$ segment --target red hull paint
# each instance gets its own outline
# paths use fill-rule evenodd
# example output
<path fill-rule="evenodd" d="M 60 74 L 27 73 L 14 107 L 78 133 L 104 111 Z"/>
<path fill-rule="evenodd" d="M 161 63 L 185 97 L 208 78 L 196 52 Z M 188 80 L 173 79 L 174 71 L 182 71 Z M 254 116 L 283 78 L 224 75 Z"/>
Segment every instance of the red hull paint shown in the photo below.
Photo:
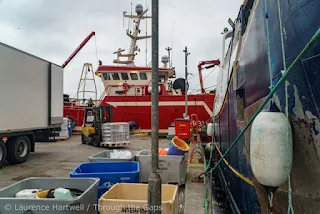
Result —
<path fill-rule="evenodd" d="M 68 114 L 74 118 L 75 126 L 77 127 L 81 127 L 83 125 L 84 117 L 84 109 L 87 107 L 82 107 L 72 106 L 74 107 L 68 106 L 64 106 L 64 118 Z M 72 131 L 76 133 L 79 132 L 81 131 L 76 129 L 75 129 Z"/>
<path fill-rule="evenodd" d="M 138 123 L 140 128 L 146 130 L 151 130 L 151 96 L 143 96 L 139 97 L 135 96 L 106 96 L 103 101 L 101 105 L 110 105 L 114 106 L 114 122 L 123 122 L 134 121 Z M 159 129 L 167 129 L 173 123 L 176 118 L 182 118 L 185 111 L 185 96 L 159 96 Z M 211 116 L 209 111 L 213 112 L 213 107 L 214 95 L 189 95 L 188 98 L 188 115 L 197 114 L 199 121 L 204 121 L 208 120 Z"/>
<path fill-rule="evenodd" d="M 114 122 L 125 122 L 134 121 L 138 123 L 139 127 L 143 130 L 151 130 L 151 96 L 106 96 L 100 105 L 105 106 L 111 105 L 114 106 L 113 117 Z M 185 111 L 185 96 L 181 95 L 182 96 L 159 96 L 159 129 L 166 130 L 176 118 L 182 118 Z M 188 115 L 197 114 L 199 121 L 204 122 L 208 120 L 212 116 L 214 95 L 190 95 L 188 98 Z M 84 110 L 85 107 L 73 107 L 65 106 L 64 109 L 65 116 L 67 113 L 74 118 L 77 126 L 82 126 L 83 122 Z M 79 130 L 75 130 L 75 132 L 79 132 Z"/>

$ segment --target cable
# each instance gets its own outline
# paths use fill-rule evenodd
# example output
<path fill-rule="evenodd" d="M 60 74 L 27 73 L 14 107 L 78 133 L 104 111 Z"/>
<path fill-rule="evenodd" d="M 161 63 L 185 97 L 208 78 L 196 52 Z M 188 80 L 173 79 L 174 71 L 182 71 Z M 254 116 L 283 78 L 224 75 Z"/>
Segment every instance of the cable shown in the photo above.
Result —
<path fill-rule="evenodd" d="M 195 76 L 199 74 L 197 73 L 193 75 L 189 78 L 188 77 L 188 81 L 195 77 Z"/>
<path fill-rule="evenodd" d="M 296 58 L 290 66 L 283 74 L 281 78 L 274 87 L 261 105 L 256 112 L 249 121 L 244 128 L 239 134 L 228 149 L 226 151 L 222 157 L 221 157 L 217 163 L 211 170 L 206 172 L 206 175 L 216 169 L 217 167 L 238 141 L 251 124 L 256 117 L 262 110 L 267 103 L 272 97 L 279 87 L 286 79 L 289 74 L 305 54 L 318 39 L 319 39 L 320 35 L 320 27 L 308 43 L 301 52 Z"/>
<path fill-rule="evenodd" d="M 216 85 L 215 85 L 208 87 L 204 88 L 204 89 L 208 89 L 216 87 Z M 191 89 L 189 90 L 196 91 L 201 91 L 201 89 L 194 88 L 196 89 Z"/>
<path fill-rule="evenodd" d="M 214 67 L 204 79 L 203 77 L 203 80 L 201 81 L 203 81 L 209 77 L 210 74 L 211 76 L 211 73 L 218 67 Z M 196 88 L 200 86 L 200 83 L 195 87 Z M 195 91 L 190 91 L 192 92 L 188 92 L 191 93 Z M 190 79 L 191 79 L 191 78 L 190 77 Z"/>
<path fill-rule="evenodd" d="M 96 36 L 94 37 L 95 41 L 95 45 L 96 59 L 99 67 L 99 61 L 97 47 L 97 41 Z"/>
<path fill-rule="evenodd" d="M 283 64 L 285 72 L 287 70 L 286 65 L 286 59 L 284 43 L 283 33 L 282 18 L 282 14 L 281 10 L 280 1 L 279 0 L 277 1 L 278 5 L 279 23 L 280 33 L 281 39 L 281 43 L 283 59 Z M 291 181 L 291 177 L 289 173 L 288 180 L 288 211 L 286 212 L 294 214 L 292 202 L 292 194 Z M 288 95 L 288 85 L 286 81 L 285 84 L 285 99 L 286 103 L 285 112 L 287 119 L 288 117 Z"/>

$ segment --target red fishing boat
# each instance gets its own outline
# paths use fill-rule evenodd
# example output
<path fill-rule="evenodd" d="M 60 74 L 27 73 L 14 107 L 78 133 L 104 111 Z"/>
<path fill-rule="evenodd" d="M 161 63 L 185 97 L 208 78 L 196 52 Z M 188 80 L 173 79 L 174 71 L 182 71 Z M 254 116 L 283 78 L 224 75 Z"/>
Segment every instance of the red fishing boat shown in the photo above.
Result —
<path fill-rule="evenodd" d="M 131 44 L 128 53 L 122 53 L 126 50 L 120 49 L 113 53 L 118 57 L 112 62 L 116 65 L 103 65 L 101 60 L 95 74 L 96 76 L 103 81 L 104 87 L 104 91 L 100 99 L 95 101 L 95 105 L 109 106 L 113 106 L 113 120 L 116 122 L 129 122 L 134 128 L 133 132 L 151 132 L 151 89 L 152 67 L 146 67 L 136 66 L 134 61 L 137 54 L 140 50 L 137 45 L 137 41 L 150 38 L 152 36 L 139 36 L 141 32 L 139 27 L 142 20 L 152 18 L 146 15 L 148 9 L 144 10 L 142 5 L 138 4 L 135 9 L 136 15 L 128 15 L 124 11 L 123 16 L 133 21 L 134 25 L 133 31 L 127 30 L 127 34 L 131 40 Z M 159 133 L 162 134 L 168 133 L 168 127 L 173 123 L 176 118 L 181 118 L 185 117 L 186 98 L 185 93 L 188 86 L 183 78 L 176 78 L 175 68 L 171 66 L 170 52 L 171 48 L 167 48 L 168 56 L 163 56 L 161 60 L 163 67 L 158 69 L 159 75 Z M 212 117 L 214 94 L 201 92 L 201 94 L 187 96 L 188 115 L 194 114 L 198 115 L 199 125 L 204 123 Z M 84 108 L 88 105 L 80 103 L 80 99 L 71 100 L 66 96 L 64 108 L 65 115 L 69 114 L 75 119 L 76 125 L 73 132 L 80 132 L 83 121 Z M 95 33 L 91 33 L 79 47 L 81 48 Z M 90 64 L 86 64 L 83 72 L 90 71 Z M 73 55 L 77 53 L 76 49 Z"/>

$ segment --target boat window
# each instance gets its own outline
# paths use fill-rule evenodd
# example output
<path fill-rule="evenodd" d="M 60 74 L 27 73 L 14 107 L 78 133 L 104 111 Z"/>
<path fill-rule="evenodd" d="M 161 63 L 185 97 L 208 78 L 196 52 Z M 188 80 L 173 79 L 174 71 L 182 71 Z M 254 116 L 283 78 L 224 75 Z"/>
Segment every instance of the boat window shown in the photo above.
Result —
<path fill-rule="evenodd" d="M 88 110 L 86 113 L 86 123 L 92 123 L 94 121 L 94 117 L 93 112 L 92 110 Z"/>
<path fill-rule="evenodd" d="M 159 82 L 165 82 L 165 75 L 159 75 Z"/>
<path fill-rule="evenodd" d="M 120 80 L 119 74 L 117 73 L 112 73 L 112 79 L 115 80 Z"/>
<path fill-rule="evenodd" d="M 140 79 L 143 80 L 147 80 L 147 76 L 146 73 L 139 73 Z"/>
<path fill-rule="evenodd" d="M 121 73 L 122 80 L 129 80 L 129 77 L 127 73 Z"/>
<path fill-rule="evenodd" d="M 103 73 L 103 76 L 104 80 L 111 80 L 110 74 L 108 73 Z"/>
<path fill-rule="evenodd" d="M 131 79 L 134 80 L 138 80 L 138 76 L 137 73 L 130 73 Z"/>

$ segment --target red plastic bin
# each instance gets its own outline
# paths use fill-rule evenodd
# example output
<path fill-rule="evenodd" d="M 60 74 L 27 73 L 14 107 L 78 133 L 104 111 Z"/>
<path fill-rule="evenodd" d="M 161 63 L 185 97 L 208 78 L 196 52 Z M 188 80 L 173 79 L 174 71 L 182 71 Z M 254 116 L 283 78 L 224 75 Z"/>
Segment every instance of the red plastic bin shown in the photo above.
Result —
<path fill-rule="evenodd" d="M 184 140 L 189 139 L 190 139 L 190 120 L 185 119 L 181 118 L 179 118 L 175 120 L 175 135 L 179 138 Z"/>

